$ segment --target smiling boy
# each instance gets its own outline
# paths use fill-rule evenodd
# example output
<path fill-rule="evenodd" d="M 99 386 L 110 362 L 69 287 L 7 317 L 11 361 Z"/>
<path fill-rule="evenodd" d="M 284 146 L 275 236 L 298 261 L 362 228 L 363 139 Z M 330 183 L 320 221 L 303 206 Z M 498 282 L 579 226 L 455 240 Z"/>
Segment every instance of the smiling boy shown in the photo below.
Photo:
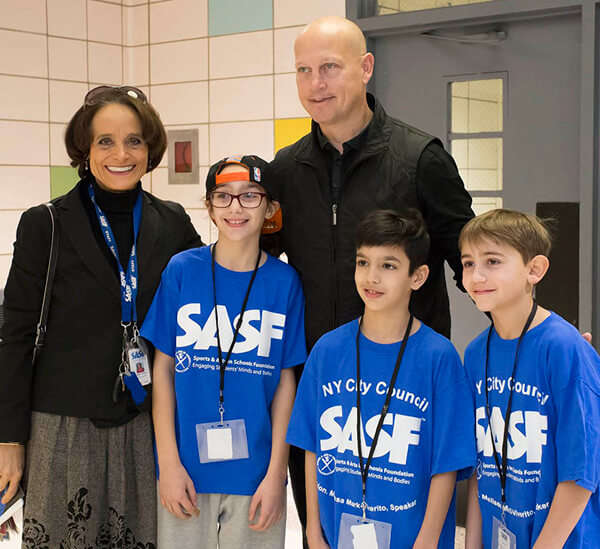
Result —
<path fill-rule="evenodd" d="M 534 289 L 547 272 L 551 238 L 544 224 L 534 216 L 510 210 L 493 210 L 475 218 L 464 227 L 459 242 L 463 266 L 463 284 L 479 310 L 490 313 L 493 323 L 469 345 L 465 353 L 465 365 L 475 399 L 478 463 L 476 472 L 470 480 L 467 522 L 467 549 L 484 547 L 585 548 L 599 546 L 600 518 L 600 496 L 598 488 L 600 477 L 600 360 L 593 348 L 580 337 L 576 329 L 559 316 L 537 305 L 533 298 Z"/>
<path fill-rule="evenodd" d="M 271 172 L 267 163 L 256 156 L 228 157 L 212 166 L 206 180 L 206 207 L 219 232 L 218 241 L 211 246 L 191 250 L 174 256 L 163 273 L 162 281 L 141 332 L 156 348 L 154 367 L 153 413 L 159 474 L 158 544 L 162 548 L 236 549 L 240 548 L 283 549 L 285 529 L 285 489 L 289 448 L 284 439 L 295 391 L 293 367 L 302 364 L 306 357 L 304 335 L 303 296 L 299 277 L 291 267 L 259 250 L 259 238 L 266 220 L 280 228 L 276 216 L 278 204 L 270 199 Z"/>
<path fill-rule="evenodd" d="M 365 305 L 363 316 L 324 335 L 313 348 L 301 379 L 287 436 L 288 442 L 306 450 L 307 536 L 311 548 L 337 547 L 341 549 L 367 547 L 371 549 L 440 547 L 449 549 L 454 547 L 455 521 L 454 491 L 457 474 L 469 474 L 475 460 L 473 415 L 466 376 L 457 353 L 449 341 L 413 317 L 409 310 L 410 295 L 422 286 L 428 275 L 427 259 L 430 242 L 421 215 L 415 210 L 404 211 L 377 210 L 368 214 L 359 224 L 357 230 L 355 280 L 357 290 Z"/>

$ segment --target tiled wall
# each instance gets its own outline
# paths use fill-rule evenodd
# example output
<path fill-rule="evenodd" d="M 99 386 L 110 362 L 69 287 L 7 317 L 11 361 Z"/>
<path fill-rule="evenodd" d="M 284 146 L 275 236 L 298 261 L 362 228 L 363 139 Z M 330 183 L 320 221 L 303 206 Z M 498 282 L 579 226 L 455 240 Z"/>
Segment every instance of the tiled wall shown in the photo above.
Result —
<path fill-rule="evenodd" d="M 166 154 L 160 166 L 144 179 L 144 187 L 160 197 L 182 202 L 206 242 L 216 237 L 203 207 L 204 179 L 209 164 L 231 153 L 254 152 L 270 160 L 278 148 L 292 142 L 307 132 L 310 124 L 296 96 L 292 44 L 303 25 L 320 15 L 344 15 L 346 0 L 0 0 L 0 289 L 4 286 L 11 258 L 16 226 L 22 210 L 68 191 L 78 179 L 64 151 L 63 134 L 68 120 L 80 105 L 86 90 L 99 84 L 134 84 L 144 89 L 168 129 L 199 128 L 200 183 L 196 185 L 168 185 Z"/>

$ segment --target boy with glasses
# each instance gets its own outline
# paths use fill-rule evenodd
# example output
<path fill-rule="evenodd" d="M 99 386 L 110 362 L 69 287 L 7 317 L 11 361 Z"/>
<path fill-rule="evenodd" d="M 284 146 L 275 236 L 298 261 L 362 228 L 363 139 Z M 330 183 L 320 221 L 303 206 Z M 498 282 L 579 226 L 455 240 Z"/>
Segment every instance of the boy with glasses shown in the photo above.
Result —
<path fill-rule="evenodd" d="M 295 392 L 294 367 L 305 362 L 304 303 L 299 277 L 291 267 L 259 250 L 260 232 L 273 232 L 281 228 L 281 218 L 277 216 L 279 205 L 270 199 L 271 174 L 269 165 L 257 156 L 227 157 L 210 168 L 206 182 L 206 207 L 220 234 L 214 245 L 178 254 L 169 262 L 141 333 L 155 345 L 153 411 L 159 472 L 159 494 L 158 543 L 161 548 L 203 547 L 208 548 L 284 548 L 288 447 L 284 440 Z"/>

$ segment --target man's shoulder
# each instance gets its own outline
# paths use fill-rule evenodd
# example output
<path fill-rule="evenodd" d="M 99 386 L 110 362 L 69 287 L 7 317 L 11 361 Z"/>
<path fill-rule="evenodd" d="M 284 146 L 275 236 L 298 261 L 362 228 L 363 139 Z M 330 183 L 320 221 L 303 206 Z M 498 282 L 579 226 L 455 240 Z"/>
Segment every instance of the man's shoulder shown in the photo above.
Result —
<path fill-rule="evenodd" d="M 278 151 L 274 159 L 271 164 L 274 169 L 285 167 L 287 163 L 294 160 L 299 155 L 303 155 L 308 153 L 312 146 L 312 134 L 308 133 L 292 144 L 282 148 Z"/>

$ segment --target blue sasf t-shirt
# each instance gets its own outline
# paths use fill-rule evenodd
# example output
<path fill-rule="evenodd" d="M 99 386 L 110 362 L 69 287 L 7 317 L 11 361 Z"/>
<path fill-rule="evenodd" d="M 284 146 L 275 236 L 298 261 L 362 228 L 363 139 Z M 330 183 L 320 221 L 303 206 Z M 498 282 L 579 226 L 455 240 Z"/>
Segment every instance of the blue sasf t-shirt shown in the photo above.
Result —
<path fill-rule="evenodd" d="M 392 397 L 370 468 L 366 491 L 367 517 L 391 524 L 391 548 L 411 548 L 423 522 L 432 475 L 459 470 L 459 477 L 468 476 L 475 463 L 474 417 L 467 379 L 458 354 L 449 341 L 422 324 L 418 331 L 409 338 Z M 289 443 L 317 454 L 317 484 L 321 523 L 327 541 L 332 548 L 337 546 L 341 513 L 361 514 L 362 493 L 357 443 L 356 374 L 356 337 L 359 323 L 355 320 L 323 336 L 313 348 L 302 375 L 287 436 Z M 360 334 L 361 402 L 363 456 L 366 460 L 401 344 L 377 344 Z M 455 532 L 455 502 L 453 498 L 440 538 L 439 548 L 453 549 Z"/>
<path fill-rule="evenodd" d="M 281 369 L 303 364 L 306 358 L 304 330 L 304 299 L 298 275 L 290 266 L 270 256 L 258 270 L 249 297 L 242 324 L 226 369 L 224 395 L 225 420 L 245 419 L 249 458 L 200 464 L 195 425 L 219 420 L 219 371 L 210 246 L 183 251 L 173 257 L 163 273 L 161 283 L 142 327 L 141 335 L 152 342 L 156 348 L 175 359 L 175 373 L 174 377 L 176 401 L 175 425 L 180 459 L 194 483 L 197 492 L 252 495 L 266 474 L 270 458 L 272 440 L 271 404 L 280 379 Z M 217 303 L 223 361 L 227 355 L 252 272 L 235 272 L 226 269 L 216 264 Z"/>
<path fill-rule="evenodd" d="M 509 421 L 506 525 L 517 536 L 517 547 L 532 547 L 545 523 L 558 482 L 572 481 L 593 492 L 584 514 L 564 546 L 569 549 L 600 546 L 600 495 L 598 489 L 600 470 L 600 360 L 596 352 L 580 335 L 575 328 L 553 312 L 549 317 L 526 333 L 521 342 L 515 378 L 511 377 L 518 339 L 503 340 L 494 330 L 491 335 L 487 381 L 492 428 L 490 432 L 485 410 L 485 359 L 488 330 L 479 335 L 465 350 L 465 365 L 475 400 L 478 461 L 477 472 L 480 505 L 483 521 L 483 542 L 486 549 L 491 547 L 493 517 L 500 519 L 501 490 L 499 477 L 492 451 L 492 435 L 500 458 L 504 431 L 504 422 L 511 386 L 514 393 Z"/>

